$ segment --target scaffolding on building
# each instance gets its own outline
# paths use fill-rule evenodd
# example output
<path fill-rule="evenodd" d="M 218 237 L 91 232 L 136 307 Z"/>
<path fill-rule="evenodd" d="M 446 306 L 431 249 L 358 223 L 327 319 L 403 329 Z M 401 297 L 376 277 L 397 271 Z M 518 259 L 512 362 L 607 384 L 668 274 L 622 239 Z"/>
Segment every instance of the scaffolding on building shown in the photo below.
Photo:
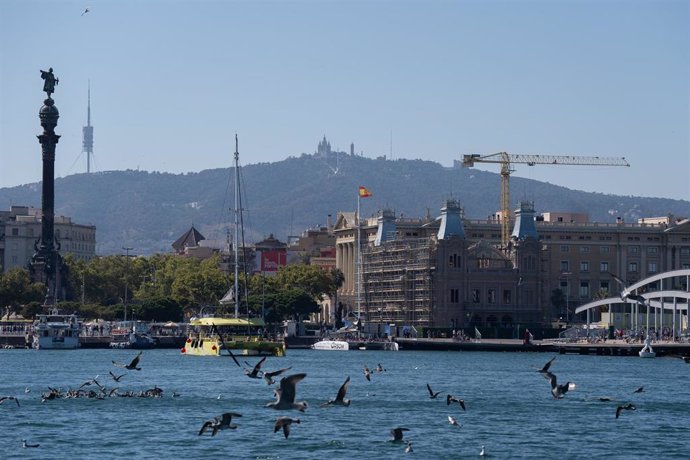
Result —
<path fill-rule="evenodd" d="M 432 324 L 433 302 L 433 282 L 432 275 L 434 264 L 434 247 L 432 239 L 426 238 L 408 239 L 386 241 L 379 246 L 369 245 L 362 248 L 362 284 L 363 306 L 368 322 L 373 323 L 394 324 L 398 326 L 410 325 L 415 326 L 428 327 Z"/>

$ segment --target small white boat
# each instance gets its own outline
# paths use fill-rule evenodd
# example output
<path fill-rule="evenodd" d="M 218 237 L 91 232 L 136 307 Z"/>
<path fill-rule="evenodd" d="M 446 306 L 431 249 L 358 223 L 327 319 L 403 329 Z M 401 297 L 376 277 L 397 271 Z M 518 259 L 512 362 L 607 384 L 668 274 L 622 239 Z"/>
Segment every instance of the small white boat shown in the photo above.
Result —
<path fill-rule="evenodd" d="M 648 336 L 645 340 L 645 346 L 640 350 L 639 355 L 642 358 L 652 358 L 656 357 L 656 353 L 654 352 L 652 347 L 651 345 L 652 339 Z"/>
<path fill-rule="evenodd" d="M 33 348 L 38 349 L 76 349 L 80 346 L 79 337 L 81 328 L 78 318 L 76 314 L 62 314 L 55 306 L 46 314 L 39 314 L 34 324 L 34 329 Z"/>
<path fill-rule="evenodd" d="M 312 349 L 319 350 L 345 351 L 349 350 L 349 345 L 347 341 L 345 341 L 334 339 L 322 339 L 311 346 Z"/>

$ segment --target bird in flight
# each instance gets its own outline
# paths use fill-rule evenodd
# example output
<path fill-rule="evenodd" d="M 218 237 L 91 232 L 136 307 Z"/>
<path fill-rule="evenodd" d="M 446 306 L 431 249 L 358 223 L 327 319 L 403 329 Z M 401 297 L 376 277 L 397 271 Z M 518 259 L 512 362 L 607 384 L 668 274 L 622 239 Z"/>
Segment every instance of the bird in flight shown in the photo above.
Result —
<path fill-rule="evenodd" d="M 618 406 L 616 410 L 616 418 L 620 418 L 619 417 L 623 410 L 636 410 L 636 408 L 633 404 L 629 403 L 625 405 Z"/>
<path fill-rule="evenodd" d="M 112 362 L 115 366 L 123 367 L 129 370 L 135 370 L 139 371 L 142 369 L 139 367 L 137 367 L 140 360 L 140 358 L 143 352 L 140 351 L 130 363 L 128 364 L 119 363 L 114 360 Z"/>
<path fill-rule="evenodd" d="M 87 13 L 91 11 L 87 8 L 84 8 L 86 9 L 82 12 L 81 16 L 85 15 Z"/>
<path fill-rule="evenodd" d="M 330 405 L 335 405 L 350 406 L 351 400 L 345 398 L 348 388 L 350 380 L 350 377 L 348 376 L 345 381 L 340 387 L 335 399 L 330 400 L 320 406 L 323 407 Z"/>
<path fill-rule="evenodd" d="M 110 376 L 112 377 L 114 381 L 119 382 L 120 380 L 125 374 L 120 374 L 122 375 L 117 376 L 110 371 L 109 372 Z"/>
<path fill-rule="evenodd" d="M 261 367 L 265 361 L 266 360 L 266 356 L 264 356 L 257 364 L 253 366 L 252 370 L 246 369 L 245 367 L 244 372 L 248 377 L 258 379 L 262 378 L 263 372 L 262 370 L 261 372 Z M 245 361 L 245 365 L 246 364 L 251 367 L 249 363 Z"/>
<path fill-rule="evenodd" d="M 644 386 L 642 386 L 633 391 L 633 393 L 640 393 L 644 392 Z"/>
<path fill-rule="evenodd" d="M 466 410 L 466 408 L 464 400 L 451 395 L 447 395 L 447 405 L 449 405 L 454 402 L 455 402 L 459 403 L 463 410 Z"/>
<path fill-rule="evenodd" d="M 291 424 L 294 423 L 300 424 L 301 422 L 299 418 L 295 419 L 289 418 L 291 417 L 281 416 L 276 421 L 274 427 L 274 433 L 279 431 L 282 428 L 285 438 L 288 439 Z"/>
<path fill-rule="evenodd" d="M 238 425 L 232 424 L 232 417 L 241 417 L 241 414 L 233 413 L 229 412 L 227 413 L 223 413 L 222 415 L 211 420 L 206 421 L 202 426 L 198 434 L 200 437 L 208 428 L 212 429 L 212 433 L 211 436 L 215 436 L 218 431 L 226 429 L 236 429 Z"/>
<path fill-rule="evenodd" d="M 547 374 L 545 373 L 549 372 L 549 369 L 554 360 L 555 360 L 556 356 L 555 356 L 549 360 L 542 368 L 537 371 L 542 374 Z"/>
<path fill-rule="evenodd" d="M 441 392 L 433 392 L 433 391 L 429 384 L 427 382 L 427 388 L 429 393 L 429 397 L 432 399 L 436 399 L 437 397 Z"/>
<path fill-rule="evenodd" d="M 365 364 L 363 371 L 364 374 L 366 379 L 369 381 L 371 381 L 371 372 L 369 368 Z"/>
<path fill-rule="evenodd" d="M 458 426 L 458 427 L 460 426 L 456 418 L 452 416 L 450 416 L 449 414 L 448 419 L 450 425 Z"/>
<path fill-rule="evenodd" d="M 403 440 L 403 432 L 405 431 L 409 431 L 409 429 L 408 428 L 400 427 L 396 427 L 398 428 L 391 429 L 390 432 L 393 439 L 390 440 L 393 442 L 402 442 Z"/>
<path fill-rule="evenodd" d="M 285 377 L 281 379 L 279 388 L 275 390 L 276 397 L 276 401 L 268 403 L 265 407 L 272 408 L 278 410 L 285 410 L 296 409 L 302 412 L 304 412 L 308 405 L 306 401 L 299 402 L 295 403 L 296 389 L 297 383 L 306 377 L 306 373 L 300 373 Z"/>
<path fill-rule="evenodd" d="M 20 404 L 17 398 L 13 396 L 2 396 L 4 397 L 0 397 L 0 404 L 2 404 L 7 400 L 14 400 L 17 405 L 17 407 L 20 407 Z"/>
<path fill-rule="evenodd" d="M 273 378 L 292 368 L 292 366 L 289 367 L 270 372 L 263 372 L 263 377 L 269 386 L 270 385 L 274 384 L 275 382 Z"/>
<path fill-rule="evenodd" d="M 551 387 L 551 393 L 555 399 L 562 399 L 569 390 L 575 389 L 575 384 L 571 382 L 566 382 L 565 384 L 559 385 L 557 383 L 557 379 L 556 375 L 550 372 L 546 372 L 544 375 L 549 380 Z"/>

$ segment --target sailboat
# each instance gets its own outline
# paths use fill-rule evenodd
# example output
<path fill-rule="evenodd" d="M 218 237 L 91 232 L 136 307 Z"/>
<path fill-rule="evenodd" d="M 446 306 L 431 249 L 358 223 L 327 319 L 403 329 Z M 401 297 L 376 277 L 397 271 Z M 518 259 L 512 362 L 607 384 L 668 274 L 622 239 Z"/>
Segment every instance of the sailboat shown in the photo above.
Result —
<path fill-rule="evenodd" d="M 239 246 L 238 235 L 241 230 L 240 221 L 240 205 L 239 201 L 240 186 L 238 142 L 236 137 L 236 150 L 234 154 L 235 178 L 235 231 L 233 247 L 234 257 L 234 284 L 220 301 L 221 305 L 235 303 L 234 317 L 219 316 L 215 314 L 203 315 L 203 309 L 199 316 L 190 320 L 190 333 L 181 351 L 183 355 L 200 356 L 230 356 L 234 358 L 234 354 L 257 356 L 285 356 L 285 344 L 282 339 L 274 338 L 268 336 L 263 318 L 246 316 L 240 318 L 239 311 L 240 303 L 239 274 Z"/>

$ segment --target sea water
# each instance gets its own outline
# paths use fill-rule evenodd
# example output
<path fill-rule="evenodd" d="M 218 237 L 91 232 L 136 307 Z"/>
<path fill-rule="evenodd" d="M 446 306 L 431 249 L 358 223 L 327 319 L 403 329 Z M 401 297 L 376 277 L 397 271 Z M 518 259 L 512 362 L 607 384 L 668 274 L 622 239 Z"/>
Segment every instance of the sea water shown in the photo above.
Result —
<path fill-rule="evenodd" d="M 229 357 L 184 357 L 176 350 L 148 350 L 143 352 L 137 372 L 114 366 L 111 361 L 128 362 L 138 353 L 132 350 L 86 350 L 62 351 L 0 350 L 0 396 L 17 396 L 22 407 L 7 399 L 0 407 L 0 459 L 164 458 L 209 459 L 228 458 L 273 459 L 476 458 L 483 446 L 491 458 L 614 458 L 690 458 L 690 365 L 677 358 L 655 358 L 558 355 L 550 368 L 560 382 L 573 381 L 577 387 L 558 401 L 552 397 L 549 383 L 537 370 L 554 355 L 545 353 L 322 351 L 289 349 L 285 357 L 268 357 L 262 369 L 268 371 L 291 367 L 284 375 L 306 372 L 306 378 L 297 385 L 297 400 L 310 403 L 306 411 L 277 411 L 263 406 L 274 400 L 273 389 L 262 379 L 249 379 Z M 74 389 L 95 376 L 102 385 L 120 392 L 163 388 L 163 398 L 124 397 L 63 399 L 41 402 L 41 394 L 49 388 Z M 198 436 L 202 423 L 227 411 L 243 415 L 233 420 L 239 428 Z M 347 396 L 352 402 L 350 406 L 319 407 L 334 396 L 348 375 L 351 379 Z M 288 439 L 273 430 L 275 421 L 281 414 L 302 420 L 293 425 Z M 391 428 L 405 427 L 404 439 L 412 441 L 413 452 L 405 453 L 406 444 L 390 442 Z M 616 406 L 631 402 L 637 408 L 615 417 Z M 446 404 L 448 393 L 465 400 L 466 412 L 457 404 Z M 240 358 L 243 367 L 253 366 L 259 358 Z M 431 400 L 426 387 L 427 383 L 441 395 Z M 41 445 L 37 448 L 22 448 L 21 439 Z M 367 381 L 362 370 L 366 364 L 372 371 L 371 381 Z M 448 423 L 449 414 L 457 418 L 461 427 Z M 108 374 L 125 375 L 118 384 Z M 380 362 L 385 372 L 373 371 Z"/>

